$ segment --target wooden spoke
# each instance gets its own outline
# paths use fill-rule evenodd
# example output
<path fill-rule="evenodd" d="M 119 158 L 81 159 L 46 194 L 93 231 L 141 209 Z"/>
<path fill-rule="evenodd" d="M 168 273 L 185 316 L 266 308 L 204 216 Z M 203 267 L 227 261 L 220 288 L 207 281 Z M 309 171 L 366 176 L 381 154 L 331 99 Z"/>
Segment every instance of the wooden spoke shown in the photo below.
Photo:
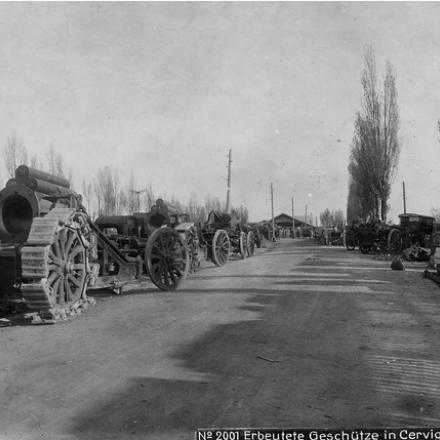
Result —
<path fill-rule="evenodd" d="M 85 250 L 79 238 L 79 233 L 76 229 L 65 227 L 59 231 L 52 245 L 48 256 L 49 260 L 48 265 L 49 273 L 47 279 L 53 298 L 53 303 L 59 308 L 68 308 L 80 299 L 86 287 L 86 266 L 85 268 L 86 257 Z"/>
<path fill-rule="evenodd" d="M 153 232 L 148 241 L 145 251 L 145 264 L 148 273 L 153 283 L 162 290 L 175 290 L 186 278 L 189 272 L 190 260 L 190 256 L 185 242 L 178 232 L 171 228 L 160 228 Z"/>

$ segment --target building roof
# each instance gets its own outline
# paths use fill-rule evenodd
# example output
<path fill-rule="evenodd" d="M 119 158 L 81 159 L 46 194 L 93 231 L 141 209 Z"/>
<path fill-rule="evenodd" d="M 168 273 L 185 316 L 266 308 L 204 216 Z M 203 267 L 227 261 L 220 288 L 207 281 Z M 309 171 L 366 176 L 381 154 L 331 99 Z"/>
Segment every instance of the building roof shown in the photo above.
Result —
<path fill-rule="evenodd" d="M 284 222 L 285 223 L 290 223 L 290 227 L 292 223 L 292 216 L 284 213 L 285 212 L 283 212 L 274 217 L 274 221 L 276 224 L 278 219 L 278 223 Z M 305 225 L 306 225 L 305 220 L 305 216 L 295 216 L 295 226 L 297 227 L 301 227 Z M 262 224 L 267 224 L 271 225 L 272 224 L 272 220 L 264 220 L 259 223 Z M 312 227 L 314 227 L 312 223 L 307 223 L 307 226 Z"/>

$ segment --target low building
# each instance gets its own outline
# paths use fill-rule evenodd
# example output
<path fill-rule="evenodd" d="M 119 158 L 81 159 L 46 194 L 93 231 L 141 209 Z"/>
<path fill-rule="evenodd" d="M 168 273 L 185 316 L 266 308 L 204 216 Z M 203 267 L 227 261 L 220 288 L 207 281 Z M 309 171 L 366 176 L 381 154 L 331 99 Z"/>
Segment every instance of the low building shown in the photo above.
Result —
<path fill-rule="evenodd" d="M 275 230 L 288 230 L 292 231 L 293 222 L 292 221 L 292 216 L 282 213 L 274 217 Z M 308 223 L 306 224 L 305 219 L 304 221 L 305 216 L 295 216 L 294 224 L 295 228 L 295 236 L 299 235 L 303 236 L 305 230 L 314 230 L 315 228 L 312 224 Z M 270 232 L 272 229 L 272 220 L 265 220 L 261 222 L 258 225 L 268 228 Z"/>

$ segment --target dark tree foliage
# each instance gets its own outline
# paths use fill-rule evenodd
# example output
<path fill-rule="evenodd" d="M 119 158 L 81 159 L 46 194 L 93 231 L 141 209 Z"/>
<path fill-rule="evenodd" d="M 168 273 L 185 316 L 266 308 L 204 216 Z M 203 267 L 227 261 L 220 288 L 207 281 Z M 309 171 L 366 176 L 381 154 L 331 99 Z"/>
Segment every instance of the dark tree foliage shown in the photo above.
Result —
<path fill-rule="evenodd" d="M 378 92 L 374 52 L 371 46 L 367 46 L 364 55 L 365 64 L 361 79 L 363 90 L 362 109 L 356 116 L 354 136 L 352 141 L 349 168 L 351 181 L 349 191 L 350 203 L 357 199 L 357 206 L 351 206 L 350 209 L 356 217 L 363 220 L 379 218 L 385 222 L 386 219 L 391 188 L 397 169 L 401 148 L 401 142 L 398 135 L 399 125 L 399 110 L 397 102 L 396 75 L 393 66 L 387 61 L 382 93 Z"/>

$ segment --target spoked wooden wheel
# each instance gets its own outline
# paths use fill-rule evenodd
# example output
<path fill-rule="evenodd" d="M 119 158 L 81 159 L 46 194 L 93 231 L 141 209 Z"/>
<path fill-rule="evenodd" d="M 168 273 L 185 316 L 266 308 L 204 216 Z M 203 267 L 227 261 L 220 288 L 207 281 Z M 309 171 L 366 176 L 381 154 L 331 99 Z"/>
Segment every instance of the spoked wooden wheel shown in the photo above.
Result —
<path fill-rule="evenodd" d="M 388 251 L 391 253 L 399 253 L 402 249 L 402 240 L 400 232 L 398 229 L 391 229 L 391 230 L 388 235 L 387 242 Z"/>
<path fill-rule="evenodd" d="M 153 283 L 162 290 L 175 290 L 187 277 L 190 267 L 190 254 L 184 241 L 178 232 L 171 228 L 161 228 L 154 231 L 149 238 L 145 250 L 145 263 L 148 275 Z"/>
<path fill-rule="evenodd" d="M 48 271 L 47 283 L 50 291 L 51 301 L 55 308 L 67 308 L 77 302 L 82 296 L 84 292 L 86 284 L 86 251 L 81 241 L 77 230 L 66 226 L 57 233 L 51 246 L 48 253 Z"/>
<path fill-rule="evenodd" d="M 248 256 L 250 257 L 254 254 L 255 246 L 254 235 L 252 231 L 250 231 L 247 233 L 246 240 L 246 247 Z"/>
<path fill-rule="evenodd" d="M 343 236 L 343 245 L 350 251 L 354 250 L 356 246 L 356 241 L 355 237 L 351 234 L 344 233 Z"/>
<path fill-rule="evenodd" d="M 217 230 L 214 235 L 212 242 L 212 258 L 214 263 L 218 266 L 223 266 L 228 262 L 230 254 L 230 240 L 227 234 L 224 230 Z"/>
<path fill-rule="evenodd" d="M 365 254 L 369 253 L 372 249 L 372 247 L 373 246 L 369 245 L 360 244 L 360 248 L 361 252 Z"/>
<path fill-rule="evenodd" d="M 348 241 L 350 242 L 347 242 L 346 246 L 347 250 L 351 251 L 355 249 L 356 245 L 357 244 L 353 241 Z"/>

